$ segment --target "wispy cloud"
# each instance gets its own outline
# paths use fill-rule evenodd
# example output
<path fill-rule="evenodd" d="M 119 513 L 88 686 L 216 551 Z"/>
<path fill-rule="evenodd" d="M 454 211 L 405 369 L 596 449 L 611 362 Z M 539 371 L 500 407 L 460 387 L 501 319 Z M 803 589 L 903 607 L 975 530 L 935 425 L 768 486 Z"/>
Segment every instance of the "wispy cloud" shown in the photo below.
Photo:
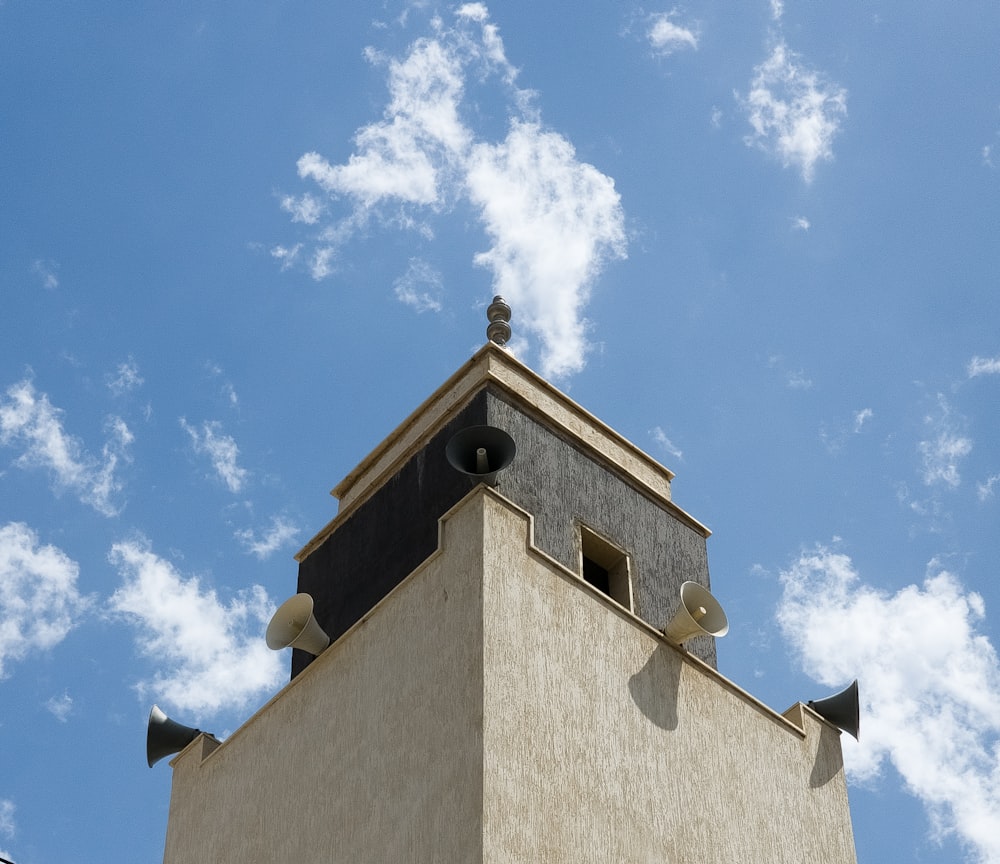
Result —
<path fill-rule="evenodd" d="M 220 386 L 222 394 L 230 407 L 235 408 L 239 407 L 239 397 L 232 382 L 228 379 L 223 369 L 217 364 L 213 362 L 206 362 L 205 367 L 206 371 L 210 377 L 221 382 Z"/>
<path fill-rule="evenodd" d="M 287 247 L 280 245 L 274 246 L 270 251 L 271 256 L 281 263 L 281 269 L 284 270 L 294 267 L 298 260 L 304 244 L 298 243 L 291 247 Z"/>
<path fill-rule="evenodd" d="M 788 368 L 784 357 L 776 354 L 768 357 L 768 367 L 777 371 L 782 377 L 787 388 L 794 390 L 810 390 L 813 386 L 813 381 L 808 377 L 803 369 Z"/>
<path fill-rule="evenodd" d="M 967 369 L 967 373 L 970 378 L 986 375 L 1000 374 L 1000 357 L 986 358 L 975 356 L 970 360 Z"/>
<path fill-rule="evenodd" d="M 261 560 L 268 558 L 274 552 L 292 542 L 299 533 L 299 529 L 289 520 L 282 516 L 274 516 L 272 520 L 270 526 L 259 533 L 251 528 L 239 530 L 234 533 L 236 537 L 247 551 Z"/>
<path fill-rule="evenodd" d="M 800 216 L 796 217 L 793 217 L 791 221 L 793 230 L 799 230 L 806 232 L 810 229 L 811 225 L 810 221 L 805 217 Z"/>
<path fill-rule="evenodd" d="M 114 374 L 105 375 L 105 381 L 106 385 L 113 395 L 118 396 L 136 389 L 144 383 L 137 364 L 131 355 L 127 360 L 119 364 Z"/>
<path fill-rule="evenodd" d="M 949 404 L 942 394 L 938 394 L 936 410 L 926 415 L 923 422 L 929 436 L 917 444 L 922 461 L 922 479 L 925 485 L 930 486 L 941 484 L 951 487 L 958 487 L 961 482 L 959 467 L 961 461 L 973 451 L 973 441 L 960 432 L 960 419 L 955 417 Z"/>
<path fill-rule="evenodd" d="M 612 180 L 578 158 L 570 142 L 541 123 L 533 92 L 516 86 L 517 70 L 509 63 L 499 32 L 483 3 L 469 3 L 459 7 L 450 26 L 435 18 L 432 35 L 415 40 L 401 59 L 389 58 L 369 48 L 368 60 L 387 69 L 389 98 L 382 119 L 359 129 L 354 138 L 355 150 L 345 162 L 336 165 L 317 153 L 307 153 L 297 162 L 300 176 L 315 183 L 327 195 L 327 204 L 343 200 L 349 211 L 338 219 L 319 219 L 310 266 L 316 279 L 334 273 L 340 248 L 362 228 L 371 224 L 413 230 L 425 238 L 433 235 L 428 221 L 460 204 L 472 206 L 493 245 L 472 260 L 493 272 L 493 289 L 514 306 L 521 333 L 539 339 L 542 373 L 558 378 L 582 370 L 589 346 L 584 312 L 594 280 L 610 260 L 625 257 L 624 214 Z M 468 86 L 499 86 L 504 92 L 511 116 L 505 138 L 495 142 L 481 136 L 463 120 Z M 286 265 L 299 255 L 295 248 L 282 247 L 271 252 Z"/>
<path fill-rule="evenodd" d="M 189 434 L 195 453 L 208 456 L 217 475 L 232 493 L 237 493 L 243 490 L 250 473 L 238 465 L 239 448 L 232 437 L 222 432 L 222 424 L 218 421 L 205 421 L 200 430 L 188 424 L 185 418 L 181 417 L 179 421 L 181 426 Z"/>
<path fill-rule="evenodd" d="M 32 263 L 32 272 L 39 280 L 43 288 L 50 291 L 56 289 L 59 284 L 57 273 L 58 269 L 58 265 L 55 261 L 38 259 Z"/>
<path fill-rule="evenodd" d="M 806 183 L 811 182 L 817 161 L 833 159 L 832 143 L 846 114 L 847 90 L 825 80 L 820 74 L 805 67 L 797 54 L 789 49 L 783 39 L 779 39 L 767 59 L 755 68 L 749 91 L 745 97 L 737 96 L 747 114 L 753 132 L 745 139 L 747 144 L 776 155 L 786 167 L 797 167 Z"/>
<path fill-rule="evenodd" d="M 955 488 L 962 481 L 957 467 L 960 461 L 972 451 L 972 442 L 969 438 L 948 432 L 942 432 L 932 439 L 921 441 L 919 447 L 923 460 L 923 481 L 927 486 L 942 482 Z"/>
<path fill-rule="evenodd" d="M 430 311 L 439 312 L 443 308 L 441 298 L 443 287 L 441 276 L 430 264 L 420 258 L 412 258 L 406 273 L 394 281 L 394 291 L 399 300 L 419 313 Z"/>
<path fill-rule="evenodd" d="M 14 815 L 16 808 L 14 802 L 9 799 L 0 799 L 0 836 L 9 839 L 14 837 L 16 830 Z M 2 853 L 6 856 L 8 853 L 5 851 Z"/>
<path fill-rule="evenodd" d="M 68 692 L 64 692 L 61 696 L 55 696 L 46 701 L 45 707 L 56 719 L 63 723 L 67 722 L 69 717 L 73 710 L 73 699 L 69 696 Z"/>
<path fill-rule="evenodd" d="M 860 433 L 867 422 L 873 418 L 875 412 L 870 408 L 865 408 L 855 413 L 853 429 L 855 433 Z"/>
<path fill-rule="evenodd" d="M 686 26 L 678 23 L 675 19 L 677 15 L 677 9 L 669 12 L 654 13 L 648 17 L 645 34 L 649 43 L 656 53 L 665 56 L 684 48 L 697 49 L 699 36 L 696 26 Z"/>
<path fill-rule="evenodd" d="M 666 434 L 661 427 L 657 426 L 650 430 L 650 435 L 655 443 L 667 453 L 680 461 L 683 461 L 683 453 L 671 440 Z"/>
<path fill-rule="evenodd" d="M 128 449 L 134 438 L 123 420 L 113 417 L 108 420 L 109 438 L 103 447 L 100 460 L 88 454 L 79 440 L 65 431 L 62 422 L 62 411 L 52 406 L 46 394 L 37 392 L 32 382 L 26 379 L 9 387 L 4 396 L 0 396 L 0 445 L 20 447 L 23 452 L 15 463 L 22 468 L 41 468 L 49 471 L 55 480 L 57 491 L 68 489 L 74 492 L 80 500 L 106 516 L 115 516 L 121 509 L 113 502 L 123 488 L 116 474 L 121 459 L 129 460 Z"/>
<path fill-rule="evenodd" d="M 996 167 L 995 159 L 996 140 L 1000 138 L 1000 129 L 995 133 L 993 143 L 985 144 L 981 149 L 981 155 L 984 166 L 994 171 Z"/>
<path fill-rule="evenodd" d="M 123 583 L 109 600 L 109 608 L 133 623 L 137 648 L 158 667 L 152 678 L 139 681 L 136 686 L 143 699 L 154 698 L 176 708 L 205 715 L 243 707 L 255 697 L 278 686 L 284 672 L 279 655 L 267 648 L 261 634 L 275 607 L 264 589 L 257 584 L 223 602 L 212 588 L 203 588 L 197 576 L 185 577 L 166 560 L 157 556 L 143 539 L 114 544 L 108 558 L 117 569 Z"/>
<path fill-rule="evenodd" d="M 24 523 L 11 522 L 0 527 L 0 679 L 9 674 L 5 667 L 9 663 L 22 660 L 31 652 L 49 650 L 59 644 L 78 623 L 89 607 L 89 601 L 79 593 L 77 585 L 79 570 L 78 564 L 55 546 L 40 544 L 37 534 Z"/>
<path fill-rule="evenodd" d="M 984 502 L 993 498 L 997 487 L 1000 482 L 1000 475 L 991 475 L 985 482 L 977 483 L 977 493 L 980 501 Z"/>
<path fill-rule="evenodd" d="M 873 409 L 865 408 L 854 413 L 851 424 L 838 423 L 831 432 L 824 423 L 820 430 L 820 437 L 829 453 L 836 454 L 842 450 L 851 435 L 857 435 L 861 433 L 864 427 L 874 416 Z"/>
<path fill-rule="evenodd" d="M 293 222 L 298 222 L 309 225 L 315 224 L 325 214 L 325 205 L 313 195 L 306 193 L 298 197 L 289 195 L 282 198 L 281 203 L 281 208 L 290 214 Z"/>
<path fill-rule="evenodd" d="M 880 776 L 887 760 L 903 778 L 907 788 L 926 808 L 933 836 L 954 835 L 983 862 L 1000 862 L 1000 718 L 1000 664 L 994 647 L 979 628 L 986 613 L 981 596 L 964 588 L 957 577 L 932 560 L 923 581 L 890 594 L 864 583 L 849 557 L 823 545 L 804 553 L 781 575 L 784 591 L 777 612 L 778 624 L 807 673 L 823 684 L 836 688 L 859 676 L 863 704 L 861 742 L 845 741 L 845 764 L 850 779 L 873 782 Z"/>

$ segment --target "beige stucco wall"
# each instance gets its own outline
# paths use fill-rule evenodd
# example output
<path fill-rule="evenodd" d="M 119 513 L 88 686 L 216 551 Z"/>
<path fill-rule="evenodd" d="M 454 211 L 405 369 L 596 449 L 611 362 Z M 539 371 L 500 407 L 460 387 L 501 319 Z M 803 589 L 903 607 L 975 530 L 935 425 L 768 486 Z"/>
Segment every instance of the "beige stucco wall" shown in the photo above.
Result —
<path fill-rule="evenodd" d="M 325 652 L 202 763 L 198 741 L 175 761 L 164 864 L 246 864 L 251 861 L 290 864 L 390 864 L 394 862 L 481 862 L 482 712 L 481 517 L 470 507 L 454 515 L 445 528 L 444 550 L 430 559 L 358 625 Z"/>
<path fill-rule="evenodd" d="M 530 546 L 530 517 L 481 485 L 445 517 L 440 550 L 216 750 L 207 754 L 203 737 L 176 759 L 164 864 L 244 864 L 248 861 L 363 864 L 497 864 L 749 862 L 855 864 L 838 735 L 810 712 L 801 712 L 803 729 L 756 702 L 709 668 L 667 645 L 657 633 Z"/>
<path fill-rule="evenodd" d="M 487 864 L 649 862 L 736 864 L 822 861 L 826 864 L 855 864 L 855 857 L 838 732 L 807 711 L 802 732 L 730 685 L 715 672 L 668 645 L 653 632 L 526 547 L 529 519 L 492 498 L 487 501 L 484 678 L 484 860 Z"/>

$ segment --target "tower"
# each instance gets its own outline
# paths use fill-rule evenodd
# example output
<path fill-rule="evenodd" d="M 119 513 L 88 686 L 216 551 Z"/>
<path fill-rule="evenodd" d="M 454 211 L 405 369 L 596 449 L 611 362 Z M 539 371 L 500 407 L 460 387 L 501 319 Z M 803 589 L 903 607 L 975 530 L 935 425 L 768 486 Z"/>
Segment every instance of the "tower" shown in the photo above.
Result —
<path fill-rule="evenodd" d="M 420 406 L 335 488 L 339 514 L 299 551 L 298 591 L 313 596 L 315 619 L 333 643 L 317 656 L 294 649 L 290 683 L 223 743 L 199 735 L 175 759 L 164 863 L 280 861 L 364 864 L 572 862 L 765 862 L 856 864 L 838 730 L 801 702 L 780 715 L 719 674 L 710 632 L 675 646 L 661 632 L 676 611 L 683 582 L 709 587 L 705 527 L 671 500 L 672 473 L 490 341 Z M 488 464 L 474 462 L 481 445 Z"/>

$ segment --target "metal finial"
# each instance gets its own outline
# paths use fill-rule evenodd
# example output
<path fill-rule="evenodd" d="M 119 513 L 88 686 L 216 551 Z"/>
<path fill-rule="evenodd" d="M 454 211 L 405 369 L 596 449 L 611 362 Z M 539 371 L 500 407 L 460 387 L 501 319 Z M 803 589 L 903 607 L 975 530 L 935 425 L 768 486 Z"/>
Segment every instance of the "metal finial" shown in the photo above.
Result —
<path fill-rule="evenodd" d="M 489 322 L 486 333 L 488 340 L 501 346 L 505 345 L 511 336 L 511 328 L 508 323 L 511 317 L 511 308 L 500 295 L 496 295 L 487 310 L 487 315 Z"/>

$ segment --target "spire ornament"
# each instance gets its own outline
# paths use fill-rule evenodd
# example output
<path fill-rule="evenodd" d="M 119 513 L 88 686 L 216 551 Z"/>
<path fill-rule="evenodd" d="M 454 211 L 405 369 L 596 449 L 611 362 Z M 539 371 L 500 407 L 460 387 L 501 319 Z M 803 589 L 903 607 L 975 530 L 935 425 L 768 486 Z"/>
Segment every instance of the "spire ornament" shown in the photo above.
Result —
<path fill-rule="evenodd" d="M 512 332 L 509 323 L 511 316 L 511 308 L 500 295 L 496 295 L 487 310 L 487 315 L 489 322 L 486 332 L 487 339 L 503 347 L 509 340 Z"/>

